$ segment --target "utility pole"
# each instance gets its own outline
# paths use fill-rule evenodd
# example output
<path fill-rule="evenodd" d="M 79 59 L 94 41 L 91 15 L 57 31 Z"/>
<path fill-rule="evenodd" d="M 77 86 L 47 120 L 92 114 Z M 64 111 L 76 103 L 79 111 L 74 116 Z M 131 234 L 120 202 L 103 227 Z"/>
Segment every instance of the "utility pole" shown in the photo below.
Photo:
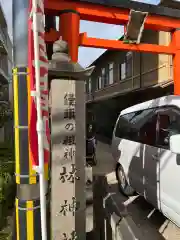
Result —
<path fill-rule="evenodd" d="M 30 150 L 29 137 L 30 108 L 30 81 L 28 65 L 28 21 L 29 15 L 28 10 L 29 4 L 29 0 L 17 0 L 13 2 L 13 55 L 14 59 L 13 78 L 14 106 L 14 123 L 15 145 L 15 172 L 17 188 L 17 192 L 15 206 L 15 228 L 16 230 L 12 239 L 21 240 L 31 239 L 34 240 L 41 240 L 41 223 L 40 200 L 39 177 L 32 166 L 32 158 Z M 47 239 L 51 239 L 49 235 Z"/>

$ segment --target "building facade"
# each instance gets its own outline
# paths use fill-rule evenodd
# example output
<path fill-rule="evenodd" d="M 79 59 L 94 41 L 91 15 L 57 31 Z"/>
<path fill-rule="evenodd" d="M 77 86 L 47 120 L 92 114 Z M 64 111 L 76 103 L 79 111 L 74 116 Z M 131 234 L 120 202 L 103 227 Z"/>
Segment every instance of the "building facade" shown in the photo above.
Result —
<path fill-rule="evenodd" d="M 107 50 L 97 59 L 91 65 L 95 65 L 95 69 L 88 81 L 86 83 L 86 94 L 87 108 L 94 112 L 98 124 L 97 128 L 100 134 L 106 132 L 110 132 L 104 135 L 110 136 L 117 116 L 122 109 L 134 104 L 160 96 L 173 93 L 173 81 L 172 60 L 172 56 L 163 54 L 145 53 L 139 52 L 111 51 Z M 141 42 L 146 43 L 164 45 L 168 45 L 170 41 L 171 35 L 165 32 L 157 32 L 150 30 L 144 30 L 143 36 Z"/>
<path fill-rule="evenodd" d="M 9 37 L 8 33 L 8 29 L 6 21 L 1 5 L 0 6 L 0 116 L 0 142 L 2 142 L 6 140 L 11 140 L 12 138 L 12 121 L 8 116 L 4 116 L 5 114 L 9 115 L 10 113 L 10 101 L 12 98 L 12 93 L 11 89 L 12 83 L 12 43 Z"/>

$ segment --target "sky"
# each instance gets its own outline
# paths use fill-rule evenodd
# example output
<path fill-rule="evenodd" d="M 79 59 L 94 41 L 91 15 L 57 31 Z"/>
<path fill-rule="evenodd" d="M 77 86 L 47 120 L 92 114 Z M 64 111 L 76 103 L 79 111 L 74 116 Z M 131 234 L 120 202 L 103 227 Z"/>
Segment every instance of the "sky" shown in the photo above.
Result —
<path fill-rule="evenodd" d="M 89 37 L 93 37 L 109 39 L 117 39 L 121 37 L 123 33 L 123 27 L 115 25 L 112 25 L 100 23 L 96 23 L 84 21 L 82 21 L 81 24 L 80 28 L 81 32 L 87 32 L 87 33 Z M 80 47 L 79 52 L 79 61 L 81 65 L 86 66 L 87 66 L 93 62 L 96 58 L 102 54 L 105 50 L 101 49 L 96 49 Z M 154 4 L 156 4 L 160 2 L 159 0 L 139 0 L 139 2 L 149 3 Z"/>
<path fill-rule="evenodd" d="M 117 39 L 121 37 L 123 33 L 123 28 L 119 26 L 100 23 L 89 22 L 85 21 L 81 21 L 80 28 L 80 32 L 87 32 L 87 33 L 89 37 L 93 37 L 109 39 Z M 79 49 L 79 61 L 81 65 L 85 67 L 92 63 L 92 62 L 104 52 L 104 50 L 100 49 L 85 48 L 81 47 Z M 0 0 L 8 25 L 8 31 L 11 38 L 12 40 L 12 0 Z M 161 0 L 138 0 L 136 1 L 147 3 L 157 4 Z"/>

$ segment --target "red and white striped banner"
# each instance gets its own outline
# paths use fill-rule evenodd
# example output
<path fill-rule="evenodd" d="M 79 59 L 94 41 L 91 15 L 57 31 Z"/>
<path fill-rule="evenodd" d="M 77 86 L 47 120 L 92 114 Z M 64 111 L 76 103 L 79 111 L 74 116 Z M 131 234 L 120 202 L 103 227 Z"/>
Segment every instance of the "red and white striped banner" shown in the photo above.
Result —
<path fill-rule="evenodd" d="M 37 18 L 38 20 L 37 26 L 38 26 L 39 57 L 40 73 L 41 99 L 41 103 L 42 115 L 44 127 L 44 139 L 43 143 L 44 149 L 44 160 L 46 164 L 49 160 L 50 154 L 50 140 L 49 117 L 48 94 L 48 61 L 47 57 L 45 40 L 44 35 L 44 0 L 38 0 Z M 30 73 L 30 89 L 31 93 L 30 108 L 30 112 L 29 135 L 29 140 L 30 148 L 32 159 L 32 166 L 39 166 L 38 157 L 38 136 L 36 126 L 37 128 L 37 118 L 36 101 L 36 97 L 32 94 L 36 92 L 35 64 L 35 60 L 36 62 L 34 51 L 34 42 L 33 25 L 32 10 L 33 12 L 32 5 L 32 0 L 29 0 L 29 9 L 28 32 L 28 65 Z"/>

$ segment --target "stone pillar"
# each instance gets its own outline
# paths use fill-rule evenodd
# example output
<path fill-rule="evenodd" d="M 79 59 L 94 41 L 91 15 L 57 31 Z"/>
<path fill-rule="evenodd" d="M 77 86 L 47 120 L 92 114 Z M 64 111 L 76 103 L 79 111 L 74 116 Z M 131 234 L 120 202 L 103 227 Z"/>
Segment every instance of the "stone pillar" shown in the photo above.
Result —
<path fill-rule="evenodd" d="M 78 239 L 85 239 L 85 194 L 84 186 L 85 178 L 84 174 L 85 156 L 84 123 L 85 108 L 84 93 L 84 81 L 75 82 L 74 80 L 54 79 L 51 84 L 51 92 L 52 97 L 51 101 L 52 141 L 52 166 L 51 181 L 52 185 L 51 189 L 52 193 L 51 197 L 52 225 L 52 229 L 53 239 L 64 239 L 72 237 L 77 234 Z"/>
<path fill-rule="evenodd" d="M 53 47 L 54 53 L 50 62 L 49 73 L 51 80 L 50 106 L 51 110 L 51 126 L 52 148 L 51 181 L 51 208 L 52 230 L 52 239 L 75 239 L 82 240 L 86 239 L 85 223 L 86 223 L 85 213 L 86 206 L 85 183 L 85 102 L 85 80 L 88 74 L 92 72 L 93 68 L 88 69 L 84 69 L 77 63 L 73 63 L 68 55 L 67 43 L 61 40 L 55 42 Z"/>

